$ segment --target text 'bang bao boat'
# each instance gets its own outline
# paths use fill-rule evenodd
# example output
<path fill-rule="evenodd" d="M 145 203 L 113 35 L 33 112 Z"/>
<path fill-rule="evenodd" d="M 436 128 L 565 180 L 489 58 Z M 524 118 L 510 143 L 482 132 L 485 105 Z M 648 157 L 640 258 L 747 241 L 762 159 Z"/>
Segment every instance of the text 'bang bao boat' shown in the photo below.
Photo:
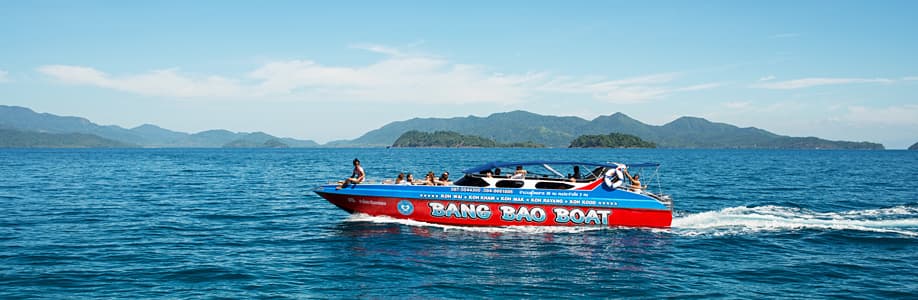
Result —
<path fill-rule="evenodd" d="M 650 192 L 628 173 L 628 169 L 655 168 L 651 180 L 659 181 L 656 163 L 633 164 L 572 162 L 532 161 L 528 162 L 493 162 L 465 170 L 462 178 L 447 186 L 434 186 L 374 183 L 352 184 L 339 189 L 335 183 L 315 188 L 316 193 L 347 212 L 389 217 L 441 224 L 469 226 L 610 226 L 669 227 L 672 220 L 672 201 L 668 195 Z M 500 174 L 500 168 L 526 170 L 509 176 Z M 565 177 L 560 170 L 574 170 Z M 581 166 L 587 172 L 580 174 Z"/>

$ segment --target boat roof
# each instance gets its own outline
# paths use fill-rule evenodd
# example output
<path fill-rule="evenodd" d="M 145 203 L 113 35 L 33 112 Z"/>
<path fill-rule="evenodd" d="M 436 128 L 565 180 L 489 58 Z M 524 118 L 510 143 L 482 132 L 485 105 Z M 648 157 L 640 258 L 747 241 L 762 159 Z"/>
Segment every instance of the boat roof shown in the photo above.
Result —
<path fill-rule="evenodd" d="M 498 168 L 534 165 L 571 165 L 594 166 L 599 166 L 611 168 L 618 168 L 618 163 L 602 163 L 573 161 L 519 161 L 515 162 L 493 161 L 485 164 L 467 169 L 463 171 L 465 174 L 478 173 L 487 170 Z M 655 167 L 659 166 L 659 163 L 654 163 L 648 162 L 646 163 L 624 164 L 629 167 Z"/>

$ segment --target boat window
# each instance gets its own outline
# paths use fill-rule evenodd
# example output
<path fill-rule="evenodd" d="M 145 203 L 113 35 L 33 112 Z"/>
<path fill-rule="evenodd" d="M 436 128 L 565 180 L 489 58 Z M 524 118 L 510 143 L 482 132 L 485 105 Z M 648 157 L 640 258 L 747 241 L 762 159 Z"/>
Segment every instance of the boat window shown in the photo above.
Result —
<path fill-rule="evenodd" d="M 569 189 L 575 187 L 572 185 L 560 182 L 539 182 L 534 186 L 538 189 Z"/>
<path fill-rule="evenodd" d="M 523 186 L 525 182 L 518 180 L 501 180 L 496 183 L 496 187 L 505 188 L 519 188 Z"/>
<path fill-rule="evenodd" d="M 486 187 L 490 185 L 489 183 L 482 179 L 477 177 L 469 176 L 464 176 L 458 180 L 453 183 L 453 185 L 460 186 Z"/>

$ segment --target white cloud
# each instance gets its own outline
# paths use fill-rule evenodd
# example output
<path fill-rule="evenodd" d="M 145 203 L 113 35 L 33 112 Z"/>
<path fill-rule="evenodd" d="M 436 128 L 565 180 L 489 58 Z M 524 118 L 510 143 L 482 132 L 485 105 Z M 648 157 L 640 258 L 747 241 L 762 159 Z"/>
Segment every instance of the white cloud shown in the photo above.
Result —
<path fill-rule="evenodd" d="M 776 77 L 772 75 L 768 75 L 768 76 L 763 77 L 758 80 L 760 81 L 769 81 L 775 79 Z"/>
<path fill-rule="evenodd" d="M 660 73 L 614 80 L 609 80 L 595 77 L 575 78 L 568 76 L 551 76 L 534 88 L 541 91 L 576 94 L 589 94 L 594 98 L 617 104 L 628 104 L 643 103 L 651 100 L 664 98 L 677 92 L 694 91 L 712 89 L 723 85 L 723 83 L 706 83 L 682 87 L 673 86 L 672 82 L 680 78 L 680 73 Z"/>
<path fill-rule="evenodd" d="M 655 87 L 633 86 L 626 86 L 622 87 L 612 87 L 600 93 L 594 94 L 594 97 L 601 99 L 607 100 L 610 102 L 620 104 L 631 104 L 644 102 L 648 100 L 658 98 L 666 94 L 668 91 L 664 89 Z"/>
<path fill-rule="evenodd" d="M 707 83 L 689 86 L 675 89 L 675 91 L 695 91 L 711 89 L 719 87 L 725 84 L 721 83 L 713 82 L 715 83 Z"/>
<path fill-rule="evenodd" d="M 680 75 L 677 73 L 661 73 L 659 74 L 654 74 L 635 77 L 617 80 L 606 81 L 598 84 L 595 86 L 619 86 L 642 85 L 664 84 L 672 81 Z"/>
<path fill-rule="evenodd" d="M 785 81 L 762 83 L 752 85 L 752 87 L 758 88 L 783 90 L 788 89 L 798 89 L 826 85 L 837 85 L 863 83 L 893 83 L 894 80 L 883 78 L 805 78 L 799 79 Z"/>
<path fill-rule="evenodd" d="M 847 106 L 847 113 L 840 118 L 844 120 L 860 123 L 865 123 L 885 125 L 895 125 L 918 126 L 918 105 L 914 104 L 904 104 L 906 105 L 883 107 Z"/>
<path fill-rule="evenodd" d="M 612 103 L 625 104 L 638 103 L 663 96 L 670 91 L 660 85 L 670 82 L 678 76 L 674 73 L 661 73 L 615 80 L 608 80 L 603 78 L 595 77 L 573 78 L 569 76 L 550 76 L 541 74 L 548 79 L 538 83 L 534 88 L 539 91 L 561 93 L 590 95 L 594 98 L 608 101 Z"/>
<path fill-rule="evenodd" d="M 146 95 L 192 98 L 197 97 L 280 97 L 305 101 L 362 101 L 430 103 L 519 103 L 533 95 L 544 92 L 582 95 L 614 103 L 639 103 L 661 98 L 677 92 L 703 90 L 718 87 L 721 83 L 707 83 L 681 87 L 673 86 L 673 81 L 680 77 L 680 73 L 662 73 L 616 79 L 594 76 L 576 76 L 556 75 L 546 72 L 531 72 L 512 74 L 497 73 L 484 66 L 455 63 L 442 58 L 411 54 L 390 47 L 378 45 L 354 45 L 350 47 L 385 54 L 385 58 L 364 66 L 331 66 L 308 60 L 275 61 L 264 64 L 236 79 L 217 76 L 198 76 L 181 73 L 178 69 L 157 70 L 139 74 L 113 75 L 86 66 L 50 65 L 37 68 L 40 72 L 66 83 L 99 87 Z"/>
<path fill-rule="evenodd" d="M 350 46 L 350 48 L 357 49 L 366 50 L 372 52 L 388 55 L 395 56 L 405 56 L 405 53 L 404 53 L 398 49 L 391 47 L 382 45 L 374 44 L 355 44 Z"/>
<path fill-rule="evenodd" d="M 38 71 L 67 83 L 96 86 L 147 95 L 179 97 L 266 97 L 292 95 L 300 99 L 316 100 L 399 101 L 435 103 L 518 102 L 528 94 L 523 84 L 540 77 L 536 74 L 506 75 L 490 73 L 485 67 L 449 63 L 441 59 L 416 57 L 391 57 L 376 63 L 361 67 L 348 67 L 326 66 L 307 60 L 277 61 L 264 64 L 241 79 L 230 79 L 217 76 L 197 77 L 181 74 L 176 69 L 162 70 L 127 76 L 113 76 L 89 67 L 58 65 L 41 66 Z"/>
<path fill-rule="evenodd" d="M 67 83 L 85 85 L 91 85 L 145 95 L 184 97 L 225 97 L 239 95 L 241 91 L 237 81 L 217 76 L 209 76 L 197 78 L 192 78 L 179 74 L 177 69 L 156 70 L 143 74 L 115 77 L 92 68 L 79 66 L 55 65 L 49 65 L 38 68 L 40 72 Z"/>
<path fill-rule="evenodd" d="M 764 104 L 753 101 L 733 101 L 721 103 L 722 106 L 727 108 L 730 110 L 716 110 L 723 113 L 723 116 L 732 115 L 736 112 L 746 113 L 761 116 L 766 116 L 766 118 L 772 118 L 773 114 L 777 113 L 784 114 L 792 112 L 806 112 L 807 106 L 796 101 L 788 101 L 764 103 Z M 708 114 L 717 115 L 709 112 Z"/>
<path fill-rule="evenodd" d="M 8 76 L 8 72 L 3 70 L 0 70 L 0 83 L 9 82 Z"/>
<path fill-rule="evenodd" d="M 362 50 L 390 56 L 435 56 L 421 53 L 416 51 L 416 47 L 425 43 L 422 39 L 404 46 L 404 48 L 398 48 L 385 45 L 368 43 L 359 43 L 351 44 L 348 48 Z M 412 50 L 414 51 L 405 51 L 406 49 Z"/>
<path fill-rule="evenodd" d="M 503 75 L 490 72 L 485 67 L 450 63 L 441 59 L 418 57 L 391 57 L 376 63 L 360 67 L 346 67 L 324 66 L 311 61 L 286 61 L 269 63 L 249 73 L 249 77 L 259 83 L 252 87 L 256 95 L 305 94 L 319 98 L 346 100 L 395 101 L 446 103 L 500 102 L 519 102 L 528 94 L 524 84 L 538 78 L 538 74 Z"/>
<path fill-rule="evenodd" d="M 730 109 L 737 110 L 742 110 L 746 109 L 750 107 L 750 103 L 748 102 L 738 101 L 736 102 L 731 102 L 723 103 L 724 106 Z"/>
<path fill-rule="evenodd" d="M 908 77 L 903 77 L 902 80 L 907 81 L 918 81 L 918 76 L 906 76 Z"/>

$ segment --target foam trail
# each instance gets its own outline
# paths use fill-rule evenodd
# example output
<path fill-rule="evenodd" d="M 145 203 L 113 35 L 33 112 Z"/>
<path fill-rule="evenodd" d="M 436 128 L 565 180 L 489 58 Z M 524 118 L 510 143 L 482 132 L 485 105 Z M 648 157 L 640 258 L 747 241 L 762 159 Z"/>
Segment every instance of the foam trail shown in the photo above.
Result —
<path fill-rule="evenodd" d="M 699 235 L 713 235 L 717 236 L 769 231 L 783 231 L 807 229 L 836 230 L 850 230 L 885 233 L 893 233 L 911 237 L 918 237 L 918 207 L 899 206 L 891 208 L 849 211 L 845 212 L 816 212 L 804 209 L 775 206 L 747 207 L 743 206 L 726 208 L 720 210 L 691 214 L 674 219 L 672 223 L 672 231 L 677 234 L 690 236 Z"/>
<path fill-rule="evenodd" d="M 899 206 L 890 208 L 863 210 L 856 210 L 844 212 L 816 212 L 804 209 L 776 206 L 747 207 L 743 206 L 726 208 L 716 211 L 703 212 L 674 218 L 670 229 L 655 229 L 651 231 L 667 232 L 687 236 L 711 235 L 718 236 L 743 234 L 759 232 L 772 232 L 808 229 L 833 230 L 849 230 L 884 233 L 892 233 L 910 237 L 918 237 L 918 207 Z M 358 213 L 347 217 L 347 222 L 395 223 L 410 226 L 439 228 L 445 231 L 456 231 L 502 233 L 526 233 L 530 234 L 553 233 L 579 233 L 600 230 L 612 230 L 616 228 L 577 226 L 568 227 L 562 226 L 526 226 L 480 227 L 444 225 L 382 216 L 372 216 Z"/>
<path fill-rule="evenodd" d="M 576 233 L 599 230 L 609 229 L 608 227 L 586 226 L 514 226 L 492 227 L 466 226 L 458 226 L 437 224 L 404 219 L 399 219 L 386 216 L 372 216 L 360 213 L 356 213 L 348 217 L 345 221 L 352 222 L 392 223 L 421 227 L 433 227 L 442 229 L 445 231 L 462 231 L 477 232 L 500 233 L 524 233 L 531 234 L 554 233 Z"/>

